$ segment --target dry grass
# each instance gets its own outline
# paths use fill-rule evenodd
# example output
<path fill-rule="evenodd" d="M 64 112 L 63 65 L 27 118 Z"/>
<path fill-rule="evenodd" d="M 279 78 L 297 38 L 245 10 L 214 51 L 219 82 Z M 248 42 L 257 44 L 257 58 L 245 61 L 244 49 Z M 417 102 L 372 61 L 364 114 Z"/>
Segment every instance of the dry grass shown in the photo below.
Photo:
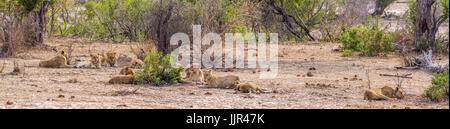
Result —
<path fill-rule="evenodd" d="M 25 41 L 25 37 L 24 28 L 23 26 L 17 26 L 19 25 L 15 26 L 14 26 L 7 30 L 5 31 L 9 31 L 9 36 L 5 36 L 5 41 L 3 42 L 2 49 L 0 52 L 0 57 L 13 57 L 17 55 L 19 53 L 26 51 L 26 46 L 24 45 Z"/>
<path fill-rule="evenodd" d="M 144 60 L 146 56 L 146 52 L 153 51 L 157 50 L 157 46 L 156 48 L 155 42 L 151 41 L 147 43 L 139 43 L 135 46 L 137 47 L 133 47 L 133 45 L 129 45 L 130 48 L 132 53 L 135 55 L 136 55 L 137 58 L 141 60 Z"/>

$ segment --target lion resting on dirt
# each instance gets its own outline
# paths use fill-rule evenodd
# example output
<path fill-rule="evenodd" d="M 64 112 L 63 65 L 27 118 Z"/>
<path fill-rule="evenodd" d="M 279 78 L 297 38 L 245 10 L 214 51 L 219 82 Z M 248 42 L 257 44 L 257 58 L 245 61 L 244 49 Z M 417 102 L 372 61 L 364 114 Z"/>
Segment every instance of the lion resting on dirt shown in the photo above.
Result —
<path fill-rule="evenodd" d="M 120 74 L 123 75 L 133 75 L 136 73 L 132 70 L 134 69 L 132 69 L 128 66 L 125 66 L 122 70 L 121 68 Z"/>
<path fill-rule="evenodd" d="M 394 88 L 387 86 L 386 86 L 382 88 L 376 88 L 365 91 L 364 96 L 364 100 L 391 100 L 396 98 L 397 99 L 403 99 L 404 97 L 404 92 L 399 88 L 398 87 L 394 89 Z"/>
<path fill-rule="evenodd" d="M 132 84 L 134 79 L 134 76 L 132 75 L 126 75 L 124 76 L 118 76 L 111 78 L 108 82 L 111 84 Z"/>
<path fill-rule="evenodd" d="M 186 76 L 182 81 L 182 83 L 189 83 L 193 85 L 202 84 L 203 84 L 204 80 L 204 78 L 203 71 L 199 68 L 191 68 L 186 70 L 185 69 Z"/>
<path fill-rule="evenodd" d="M 99 54 L 90 54 L 91 59 L 90 60 L 89 62 L 82 62 L 82 63 L 75 66 L 75 68 L 85 68 L 100 69 L 101 67 L 101 59 Z"/>
<path fill-rule="evenodd" d="M 143 61 L 139 59 L 133 58 L 130 63 L 130 67 L 133 68 L 141 68 L 144 64 L 144 62 Z"/>
<path fill-rule="evenodd" d="M 236 83 L 240 81 L 239 77 L 234 75 L 229 75 L 221 77 L 218 76 L 214 74 L 212 70 L 206 70 L 204 73 L 204 77 L 206 84 L 207 82 L 207 87 L 214 88 L 222 88 L 233 89 L 236 87 Z"/>
<path fill-rule="evenodd" d="M 135 72 L 128 66 L 124 67 L 121 71 L 120 74 L 121 74 L 125 76 L 118 76 L 111 78 L 108 82 L 111 84 L 132 84 L 134 79 Z"/>
<path fill-rule="evenodd" d="M 241 92 L 246 93 L 252 93 L 252 91 L 256 91 L 257 94 L 265 92 L 261 89 L 261 87 L 253 83 L 240 83 L 242 84 L 237 84 L 237 85 L 234 89 Z M 238 83 L 240 82 L 235 82 Z"/>
<path fill-rule="evenodd" d="M 50 68 L 71 68 L 71 67 L 67 65 L 67 52 L 64 50 L 60 51 L 59 51 L 57 56 L 56 56 L 51 59 L 45 61 L 41 61 L 39 64 L 39 67 Z"/>
<path fill-rule="evenodd" d="M 111 53 L 106 53 L 106 57 L 101 58 L 101 65 L 107 67 L 115 67 L 117 64 L 117 54 L 114 52 L 109 52 Z"/>

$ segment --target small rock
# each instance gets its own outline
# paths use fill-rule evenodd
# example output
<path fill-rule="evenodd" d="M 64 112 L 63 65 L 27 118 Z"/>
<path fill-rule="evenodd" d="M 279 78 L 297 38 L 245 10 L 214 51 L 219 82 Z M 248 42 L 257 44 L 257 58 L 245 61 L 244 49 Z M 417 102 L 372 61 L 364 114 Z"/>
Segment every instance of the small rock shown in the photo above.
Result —
<path fill-rule="evenodd" d="M 193 92 L 189 93 L 189 95 L 196 95 L 194 94 L 196 93 Z"/>
<path fill-rule="evenodd" d="M 214 94 L 210 92 L 206 92 L 205 95 L 212 95 Z"/>
<path fill-rule="evenodd" d="M 314 75 L 313 76 L 312 72 L 308 72 L 307 75 L 309 77 L 313 77 Z"/>
<path fill-rule="evenodd" d="M 312 71 L 316 70 L 316 68 L 315 67 L 311 67 L 311 68 L 308 69 Z"/>
<path fill-rule="evenodd" d="M 10 101 L 7 101 L 6 104 L 9 105 L 13 105 L 14 103 Z"/>
<path fill-rule="evenodd" d="M 65 98 L 65 96 L 63 95 L 58 95 L 58 98 Z"/>
<path fill-rule="evenodd" d="M 72 99 L 73 99 L 76 97 L 74 96 L 69 97 Z"/>
<path fill-rule="evenodd" d="M 252 73 L 255 74 L 258 72 L 255 70 L 253 70 Z"/>
<path fill-rule="evenodd" d="M 344 77 L 344 80 L 348 80 L 348 78 L 346 77 Z"/>

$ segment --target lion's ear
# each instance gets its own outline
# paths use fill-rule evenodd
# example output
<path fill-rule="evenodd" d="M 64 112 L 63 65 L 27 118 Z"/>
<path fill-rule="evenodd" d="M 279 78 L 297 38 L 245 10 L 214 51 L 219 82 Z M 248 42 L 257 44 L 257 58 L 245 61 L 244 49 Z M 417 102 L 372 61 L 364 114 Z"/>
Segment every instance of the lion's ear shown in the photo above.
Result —
<path fill-rule="evenodd" d="M 399 91 L 399 87 L 396 87 L 395 90 L 395 92 Z"/>

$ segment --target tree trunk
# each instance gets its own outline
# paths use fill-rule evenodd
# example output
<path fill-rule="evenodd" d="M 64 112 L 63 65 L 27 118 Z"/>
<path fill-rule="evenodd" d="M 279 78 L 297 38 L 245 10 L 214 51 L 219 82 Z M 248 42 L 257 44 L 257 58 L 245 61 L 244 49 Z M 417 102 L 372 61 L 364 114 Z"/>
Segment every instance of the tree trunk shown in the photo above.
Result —
<path fill-rule="evenodd" d="M 48 10 L 48 5 L 51 3 L 48 1 L 43 1 L 39 6 L 38 10 L 36 11 L 31 12 L 29 16 L 28 15 L 27 20 L 29 20 L 28 26 L 26 32 L 30 36 L 27 36 L 25 40 L 27 44 L 35 47 L 38 46 L 43 46 L 44 37 L 43 35 L 45 27 L 46 29 L 47 19 L 45 15 L 46 14 Z"/>
<path fill-rule="evenodd" d="M 165 55 L 169 53 L 170 53 L 169 46 L 169 29 L 168 31 L 169 25 L 169 21 L 171 17 L 173 8 L 174 6 L 174 1 L 172 0 L 170 2 L 168 6 L 168 7 L 163 9 L 163 0 L 160 0 L 160 5 L 161 11 L 160 9 L 158 24 L 156 28 L 157 28 L 157 38 L 158 42 L 157 47 L 159 52 L 161 52 Z"/>
<path fill-rule="evenodd" d="M 375 11 L 372 15 L 381 15 L 383 14 L 385 9 L 392 3 L 396 0 L 376 0 L 376 4 Z"/>
<path fill-rule="evenodd" d="M 434 24 L 433 18 L 434 14 L 432 12 L 432 5 L 437 1 L 435 0 L 417 0 L 416 12 L 415 27 L 415 35 L 414 33 L 415 39 L 415 45 L 416 49 L 427 49 L 425 48 L 420 48 L 419 44 L 424 43 L 422 42 L 426 42 L 429 44 L 425 47 L 433 46 L 434 39 L 430 39 L 432 36 L 433 29 L 435 29 Z"/>

